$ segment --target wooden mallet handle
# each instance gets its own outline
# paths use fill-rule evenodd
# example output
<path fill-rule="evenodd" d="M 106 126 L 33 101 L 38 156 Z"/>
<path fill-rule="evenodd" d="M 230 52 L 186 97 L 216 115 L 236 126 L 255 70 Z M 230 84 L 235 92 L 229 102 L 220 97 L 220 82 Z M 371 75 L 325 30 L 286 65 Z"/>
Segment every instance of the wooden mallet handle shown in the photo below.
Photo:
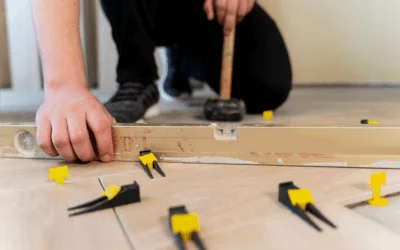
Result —
<path fill-rule="evenodd" d="M 222 57 L 222 67 L 221 71 L 220 88 L 220 98 L 223 99 L 229 99 L 231 98 L 232 78 L 232 70 L 234 53 L 235 37 L 235 26 L 232 31 L 228 36 L 224 36 L 224 41 Z"/>

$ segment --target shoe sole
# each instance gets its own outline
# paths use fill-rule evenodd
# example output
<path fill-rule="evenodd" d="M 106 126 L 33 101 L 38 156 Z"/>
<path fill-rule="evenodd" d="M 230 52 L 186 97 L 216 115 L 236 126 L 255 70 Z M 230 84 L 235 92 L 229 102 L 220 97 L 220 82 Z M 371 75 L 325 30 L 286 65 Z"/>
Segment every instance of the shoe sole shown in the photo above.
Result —
<path fill-rule="evenodd" d="M 162 98 L 162 99 L 168 102 L 173 102 L 179 100 L 183 100 L 193 97 L 190 94 L 186 93 L 184 93 L 177 97 L 173 97 L 173 96 L 167 94 L 162 88 L 162 86 L 160 90 L 160 94 Z"/>
<path fill-rule="evenodd" d="M 169 95 L 164 89 L 165 77 L 163 76 L 161 80 L 159 82 L 159 87 L 158 87 L 160 95 L 162 99 L 168 102 L 173 102 L 177 100 L 180 100 L 190 98 L 191 96 L 189 93 L 185 92 L 180 95 L 176 97 Z"/>
<path fill-rule="evenodd" d="M 155 104 L 148 109 L 147 110 L 145 113 L 143 118 L 136 121 L 135 123 L 146 123 L 145 120 L 145 119 L 149 119 L 159 115 L 161 113 L 160 108 L 160 106 L 158 102 L 157 104 Z M 114 117 L 113 118 L 113 123 L 117 123 Z"/>
<path fill-rule="evenodd" d="M 157 104 L 155 104 L 148 109 L 147 110 L 145 113 L 143 118 L 135 122 L 136 123 L 146 123 L 145 121 L 146 119 L 150 119 L 154 117 L 159 115 L 161 113 L 160 108 L 160 106 L 158 102 Z"/>

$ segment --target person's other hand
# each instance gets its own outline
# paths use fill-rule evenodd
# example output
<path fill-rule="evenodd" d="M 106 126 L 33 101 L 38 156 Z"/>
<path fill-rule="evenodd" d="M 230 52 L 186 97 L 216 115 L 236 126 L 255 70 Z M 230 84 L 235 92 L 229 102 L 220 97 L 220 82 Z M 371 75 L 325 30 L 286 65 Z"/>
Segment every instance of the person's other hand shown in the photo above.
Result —
<path fill-rule="evenodd" d="M 91 94 L 89 90 L 85 86 L 61 87 L 47 91 L 44 102 L 38 110 L 36 115 L 37 133 L 37 142 L 44 152 L 50 156 L 54 157 L 60 155 L 66 160 L 71 162 L 79 160 L 85 162 L 93 161 L 97 158 L 104 162 L 110 162 L 113 158 L 113 152 L 112 127 L 113 120 L 111 116 L 97 98 Z M 89 136 L 89 129 L 94 135 L 98 151 L 97 156 Z"/>
<path fill-rule="evenodd" d="M 255 0 L 205 0 L 204 5 L 204 10 L 207 14 L 208 20 L 212 20 L 216 16 L 219 23 L 223 26 L 225 35 L 229 35 L 232 30 L 236 24 L 238 22 L 242 21 L 245 16 L 251 11 L 255 4 Z"/>

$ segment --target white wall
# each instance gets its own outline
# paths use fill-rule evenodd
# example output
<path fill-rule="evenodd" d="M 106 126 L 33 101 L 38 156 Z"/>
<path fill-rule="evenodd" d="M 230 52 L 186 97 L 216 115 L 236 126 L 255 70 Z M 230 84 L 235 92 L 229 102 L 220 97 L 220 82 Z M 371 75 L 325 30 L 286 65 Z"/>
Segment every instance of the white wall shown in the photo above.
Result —
<path fill-rule="evenodd" d="M 96 5 L 99 0 L 93 1 L 81 0 L 81 7 L 80 24 L 81 22 L 80 30 L 86 69 L 87 83 L 88 87 L 95 87 L 97 83 L 98 79 L 98 75 L 97 54 L 97 20 Z"/>
<path fill-rule="evenodd" d="M 295 82 L 309 82 L 323 83 L 350 82 L 354 83 L 361 82 L 375 82 L 400 83 L 400 0 L 386 0 L 382 1 L 370 0 L 337 0 L 333 1 L 309 0 L 259 0 L 260 4 L 274 17 L 280 28 L 288 45 L 293 63 Z"/>
<path fill-rule="evenodd" d="M 0 86 L 4 86 L 11 81 L 12 90 L 21 91 L 41 90 L 42 82 L 42 77 L 40 61 L 34 29 L 31 8 L 29 0 L 0 0 Z M 97 32 L 95 3 L 98 1 L 91 1 L 81 0 L 81 35 L 87 75 L 88 81 L 88 85 L 92 87 L 97 81 L 98 70 L 96 61 L 97 55 L 97 40 L 96 36 Z"/>
<path fill-rule="evenodd" d="M 5 21 L 6 23 L 4 0 L 0 0 L 0 87 L 9 87 L 10 85 L 9 63 L 8 58 L 8 46 L 7 35 L 6 26 Z"/>
<path fill-rule="evenodd" d="M 271 15 L 275 19 L 281 30 L 288 46 L 293 66 L 295 83 L 362 83 L 369 82 L 400 83 L 400 7 L 400 1 L 396 0 L 375 1 L 371 0 L 341 0 L 331 1 L 309 0 L 258 0 Z M 16 89 L 25 90 L 38 87 L 41 78 L 38 72 L 40 68 L 31 18 L 29 2 L 28 0 L 0 0 L 0 84 L 6 84 L 12 80 L 12 84 Z M 101 88 L 105 90 L 115 90 L 115 71 L 117 59 L 115 47 L 111 37 L 111 30 L 100 7 L 99 1 L 88 2 L 82 1 L 84 10 L 88 10 L 90 15 L 82 19 L 84 35 L 82 35 L 83 41 L 86 45 L 84 49 L 89 80 L 93 82 L 98 80 Z M 163 62 L 158 50 L 156 53 L 160 76 L 163 71 Z M 6 45 L 8 40 L 8 51 L 10 55 L 11 71 L 10 75 L 6 65 L 7 59 Z M 2 10 L 4 1 L 7 13 L 6 18 Z M 5 32 L 4 19 L 8 22 L 8 32 Z M 92 24 L 93 20 L 97 20 L 97 24 Z"/>
<path fill-rule="evenodd" d="M 28 91 L 35 90 L 41 87 L 41 70 L 39 56 L 32 19 L 32 15 L 29 0 L 5 0 L 8 46 L 12 86 L 16 91 Z"/>

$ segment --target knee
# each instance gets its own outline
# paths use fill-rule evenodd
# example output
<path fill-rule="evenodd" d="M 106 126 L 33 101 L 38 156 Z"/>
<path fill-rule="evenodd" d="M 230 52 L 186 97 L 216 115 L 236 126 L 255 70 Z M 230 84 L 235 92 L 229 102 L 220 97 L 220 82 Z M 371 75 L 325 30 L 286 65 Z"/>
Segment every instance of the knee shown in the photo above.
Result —
<path fill-rule="evenodd" d="M 118 12 L 118 8 L 117 1 L 111 0 L 113 1 L 107 0 L 102 0 L 100 1 L 103 12 L 105 15 L 107 19 L 112 26 L 115 26 L 117 18 Z"/>
<path fill-rule="evenodd" d="M 275 87 L 276 88 L 266 87 L 261 90 L 257 90 L 252 94 L 248 95 L 246 99 L 244 100 L 246 104 L 246 109 L 248 114 L 260 114 L 267 110 L 272 110 L 274 111 L 282 106 L 289 98 L 292 87 L 291 82 L 287 82 L 279 85 L 279 88 Z"/>

